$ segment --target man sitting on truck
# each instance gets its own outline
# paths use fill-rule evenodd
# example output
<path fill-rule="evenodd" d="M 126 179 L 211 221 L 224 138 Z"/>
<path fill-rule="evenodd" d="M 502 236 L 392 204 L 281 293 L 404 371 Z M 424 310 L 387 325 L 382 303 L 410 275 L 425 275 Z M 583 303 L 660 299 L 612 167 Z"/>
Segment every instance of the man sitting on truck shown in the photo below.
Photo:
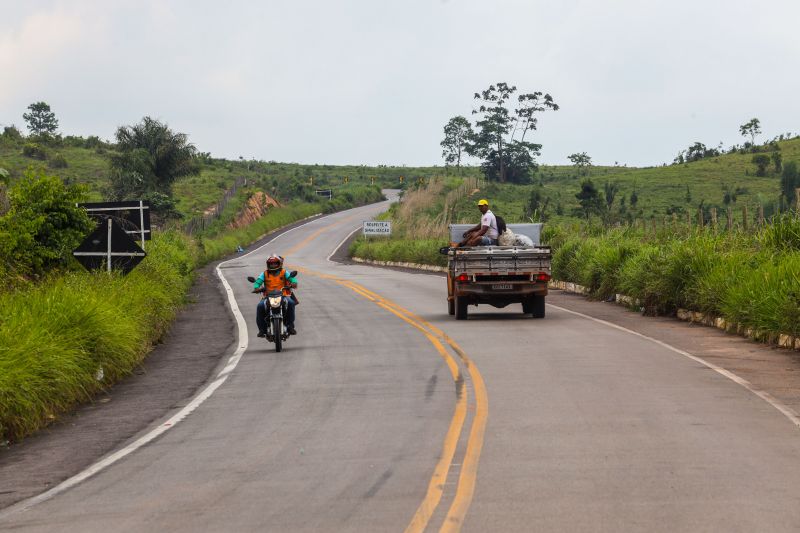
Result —
<path fill-rule="evenodd" d="M 464 239 L 460 242 L 458 246 L 483 246 L 498 245 L 497 241 L 499 234 L 497 220 L 495 216 L 489 208 L 489 202 L 485 199 L 480 199 L 477 205 L 482 215 L 480 223 L 466 231 L 463 235 Z"/>

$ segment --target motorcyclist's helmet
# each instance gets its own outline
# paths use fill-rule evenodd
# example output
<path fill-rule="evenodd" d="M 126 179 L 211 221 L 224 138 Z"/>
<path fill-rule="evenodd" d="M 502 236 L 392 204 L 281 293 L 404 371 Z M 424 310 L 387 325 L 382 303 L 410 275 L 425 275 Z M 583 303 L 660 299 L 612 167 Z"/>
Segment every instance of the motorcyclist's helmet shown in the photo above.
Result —
<path fill-rule="evenodd" d="M 283 263 L 283 259 L 279 256 L 273 254 L 268 257 L 266 261 L 267 269 L 269 272 L 276 273 L 280 271 L 282 267 Z"/>

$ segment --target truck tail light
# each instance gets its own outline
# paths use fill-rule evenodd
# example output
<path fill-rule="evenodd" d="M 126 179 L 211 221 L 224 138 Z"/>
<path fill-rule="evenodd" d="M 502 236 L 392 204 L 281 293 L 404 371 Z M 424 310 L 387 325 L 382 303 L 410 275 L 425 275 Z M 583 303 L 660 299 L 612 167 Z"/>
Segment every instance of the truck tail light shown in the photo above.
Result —
<path fill-rule="evenodd" d="M 461 273 L 463 274 L 458 275 L 456 279 L 459 282 L 465 282 L 469 281 L 469 275 L 465 273 Z"/>
<path fill-rule="evenodd" d="M 548 274 L 544 272 L 540 272 L 536 277 L 537 281 L 546 282 L 550 280 L 551 276 Z"/>

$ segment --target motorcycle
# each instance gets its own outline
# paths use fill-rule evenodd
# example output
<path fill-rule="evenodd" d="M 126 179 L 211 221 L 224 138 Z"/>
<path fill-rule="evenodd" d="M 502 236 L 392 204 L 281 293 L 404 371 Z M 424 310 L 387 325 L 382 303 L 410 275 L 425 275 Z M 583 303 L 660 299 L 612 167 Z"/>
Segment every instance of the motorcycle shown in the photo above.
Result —
<path fill-rule="evenodd" d="M 274 342 L 276 352 L 281 352 L 283 341 L 287 340 L 290 335 L 284 323 L 284 315 L 286 311 L 286 299 L 295 295 L 285 296 L 282 290 L 275 290 L 267 292 L 265 288 L 252 290 L 253 293 L 262 293 L 262 300 L 266 300 L 265 309 L 266 313 L 265 320 L 267 327 L 266 338 L 268 342 Z M 251 283 L 255 283 L 256 279 L 248 275 L 247 280 Z M 293 271 L 289 274 L 293 278 L 297 275 L 297 271 Z"/>

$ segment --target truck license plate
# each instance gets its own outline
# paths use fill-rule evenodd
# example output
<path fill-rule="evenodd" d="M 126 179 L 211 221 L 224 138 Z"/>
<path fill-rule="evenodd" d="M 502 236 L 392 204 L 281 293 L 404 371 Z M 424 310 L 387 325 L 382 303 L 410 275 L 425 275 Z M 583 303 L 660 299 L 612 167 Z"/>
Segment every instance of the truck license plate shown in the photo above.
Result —
<path fill-rule="evenodd" d="M 513 289 L 513 285 L 511 284 L 493 284 L 492 287 L 493 290 L 511 290 Z"/>

